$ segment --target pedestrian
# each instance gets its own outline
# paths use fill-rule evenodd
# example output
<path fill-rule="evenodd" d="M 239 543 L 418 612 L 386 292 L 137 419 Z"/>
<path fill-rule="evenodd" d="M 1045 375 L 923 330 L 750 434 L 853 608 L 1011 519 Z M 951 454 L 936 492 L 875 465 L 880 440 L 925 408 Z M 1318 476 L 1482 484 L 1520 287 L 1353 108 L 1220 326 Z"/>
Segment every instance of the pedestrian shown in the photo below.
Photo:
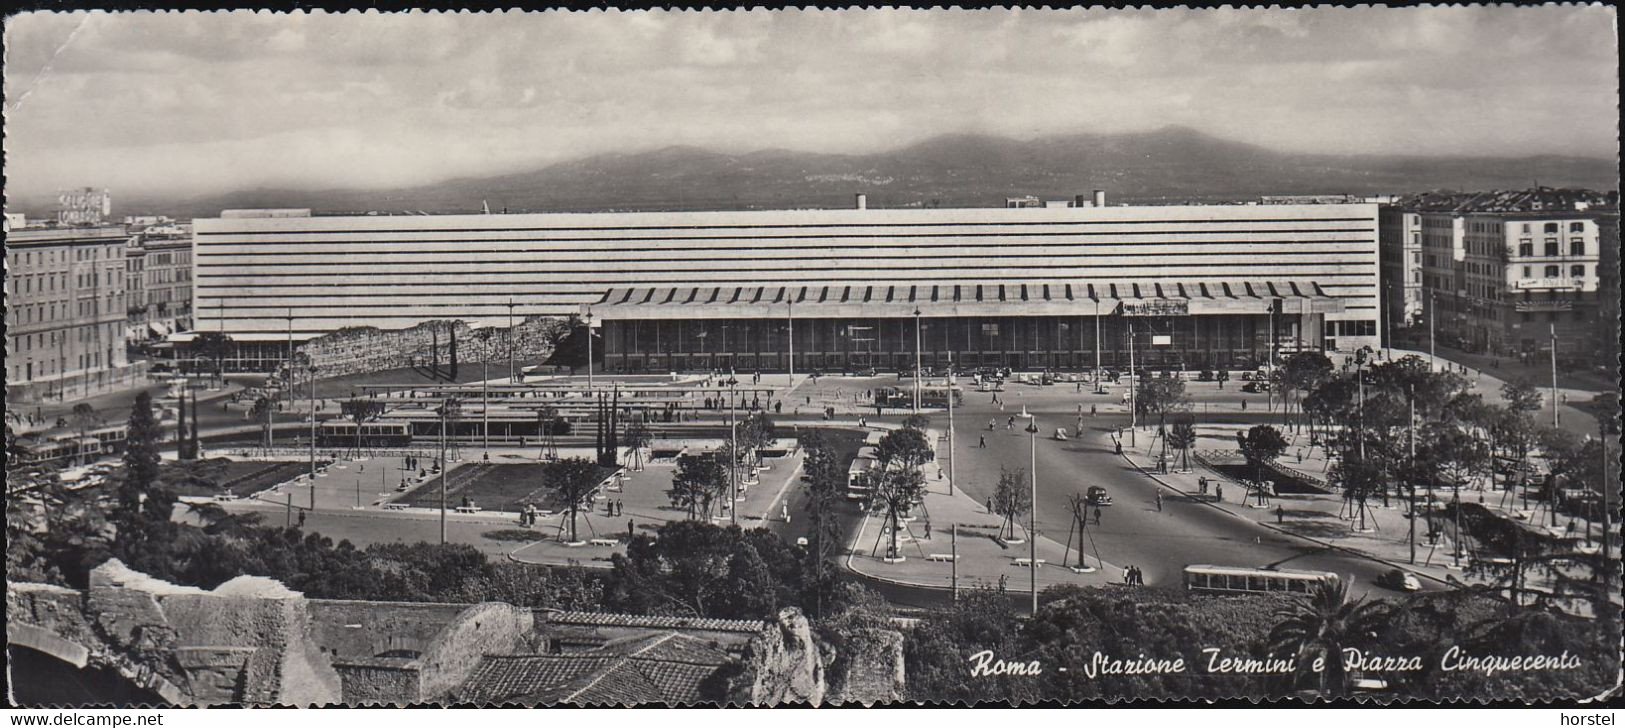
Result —
<path fill-rule="evenodd" d="M 991 431 L 995 429 L 996 423 L 996 419 L 990 418 L 988 430 Z"/>
<path fill-rule="evenodd" d="M 634 537 L 634 525 L 633 520 L 629 518 L 627 522 L 628 532 L 628 541 L 631 541 Z"/>
<path fill-rule="evenodd" d="M 781 504 L 781 515 L 784 522 L 788 524 L 791 520 L 787 502 Z"/>
<path fill-rule="evenodd" d="M 984 449 L 985 449 L 986 445 L 985 439 L 985 435 L 979 437 L 979 442 L 978 447 Z"/>
<path fill-rule="evenodd" d="M 1215 498 L 1219 501 L 1223 501 L 1222 483 L 1215 483 Z"/>
<path fill-rule="evenodd" d="M 616 515 L 618 516 L 624 514 L 624 502 L 620 499 L 616 499 Z"/>
<path fill-rule="evenodd" d="M 1094 510 L 1094 521 L 1095 525 L 1100 525 L 1102 516 L 1102 510 L 1098 505 Z"/>
<path fill-rule="evenodd" d="M 1247 408 L 1247 402 L 1246 400 L 1242 400 L 1241 405 L 1241 410 L 1246 412 Z"/>
<path fill-rule="evenodd" d="M 1155 501 L 1158 512 L 1162 512 L 1163 508 L 1163 497 L 1162 492 L 1158 491 L 1155 496 Z"/>
<path fill-rule="evenodd" d="M 1278 519 L 1278 524 L 1284 524 L 1284 509 L 1282 506 L 1278 505 L 1276 510 L 1276 514 Z"/>
<path fill-rule="evenodd" d="M 929 519 L 925 520 L 923 525 L 924 531 L 924 540 L 931 541 L 931 525 Z M 1571 525 L 1572 527 L 1572 520 Z"/>
<path fill-rule="evenodd" d="M 1096 416 L 1097 412 L 1097 406 L 1093 404 L 1090 407 L 1090 413 L 1091 417 Z"/>
<path fill-rule="evenodd" d="M 1132 566 L 1125 566 L 1123 572 L 1122 580 L 1125 585 L 1131 584 L 1132 574 Z"/>
<path fill-rule="evenodd" d="M 298 518 L 298 528 L 304 528 L 306 521 L 306 511 L 300 510 Z"/>
<path fill-rule="evenodd" d="M 992 514 L 992 502 L 991 498 L 987 498 L 985 504 L 985 506 L 988 513 Z"/>
<path fill-rule="evenodd" d="M 1012 416 L 1007 419 L 1007 430 L 1012 430 L 1015 418 Z"/>

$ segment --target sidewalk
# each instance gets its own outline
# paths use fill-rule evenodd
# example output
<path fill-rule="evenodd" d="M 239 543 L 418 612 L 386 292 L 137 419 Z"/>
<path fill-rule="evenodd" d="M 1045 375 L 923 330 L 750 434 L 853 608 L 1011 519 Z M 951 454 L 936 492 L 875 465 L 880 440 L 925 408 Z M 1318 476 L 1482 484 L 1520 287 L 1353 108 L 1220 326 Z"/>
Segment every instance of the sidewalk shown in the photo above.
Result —
<path fill-rule="evenodd" d="M 1359 530 L 1359 518 L 1352 518 L 1342 497 L 1336 494 L 1277 494 L 1260 507 L 1243 485 L 1194 462 L 1189 472 L 1155 473 L 1156 455 L 1146 453 L 1152 437 L 1142 437 L 1140 448 L 1124 448 L 1123 458 L 1164 487 L 1193 502 L 1199 502 L 1280 532 L 1359 554 L 1443 582 L 1448 578 L 1463 579 L 1462 571 L 1453 569 L 1449 528 L 1436 546 L 1427 543 L 1424 524 L 1417 524 L 1416 564 L 1409 564 L 1409 519 L 1405 516 L 1402 500 L 1394 499 L 1386 509 L 1378 499 L 1367 503 L 1364 531 Z M 1198 449 L 1235 448 L 1235 426 L 1202 425 L 1198 429 Z M 1304 465 L 1297 464 L 1293 449 L 1282 459 L 1314 476 L 1324 463 L 1323 454 L 1318 461 L 1306 454 Z M 1208 493 L 1201 494 L 1199 477 L 1208 479 Z M 1170 449 L 1170 464 L 1181 464 L 1177 454 Z M 1217 497 L 1215 483 L 1223 488 L 1223 500 Z"/>
<path fill-rule="evenodd" d="M 945 464 L 934 462 L 925 465 L 927 495 L 911 519 L 900 524 L 898 551 L 903 560 L 889 564 L 885 558 L 890 534 L 888 520 L 882 512 L 869 512 L 847 546 L 846 568 L 863 576 L 904 585 L 947 589 L 953 587 L 957 562 L 957 583 L 960 588 L 998 586 L 1002 579 L 1006 589 L 1019 592 L 1031 588 L 1032 572 L 1027 560 L 1034 546 L 1027 543 L 1028 533 L 1023 524 L 1017 524 L 1013 543 L 998 538 L 1004 520 L 957 487 L 950 496 Z M 1082 573 L 1072 570 L 1080 558 L 1076 548 L 1066 548 L 1067 534 L 1061 534 L 1058 540 L 1042 533 L 1035 544 L 1038 561 L 1037 585 L 1040 590 L 1060 584 L 1097 585 L 1121 583 L 1122 567 L 1097 560 L 1085 539 L 1084 562 L 1089 570 Z M 946 449 L 937 432 L 931 432 L 938 453 Z"/>

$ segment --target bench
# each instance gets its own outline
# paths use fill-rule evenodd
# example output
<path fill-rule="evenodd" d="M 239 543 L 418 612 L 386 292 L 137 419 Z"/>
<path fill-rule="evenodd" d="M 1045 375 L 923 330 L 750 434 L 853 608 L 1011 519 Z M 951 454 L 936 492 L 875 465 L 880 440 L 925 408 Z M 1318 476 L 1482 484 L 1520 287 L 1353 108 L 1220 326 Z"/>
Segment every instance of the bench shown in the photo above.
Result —
<path fill-rule="evenodd" d="M 589 539 L 589 544 L 597 546 L 615 546 L 619 545 L 618 539 L 606 538 Z"/>
<path fill-rule="evenodd" d="M 1027 557 L 1018 557 L 1013 560 L 1015 565 L 1020 566 L 1028 566 L 1032 565 L 1032 561 Z M 1046 563 L 1046 559 L 1037 559 L 1037 565 L 1041 566 Z"/>
<path fill-rule="evenodd" d="M 928 561 L 939 562 L 951 562 L 956 560 L 956 554 L 934 553 L 927 557 Z"/>
<path fill-rule="evenodd" d="M 481 508 L 477 506 L 460 506 L 455 507 L 456 512 L 464 514 L 474 514 L 480 512 Z"/>
<path fill-rule="evenodd" d="M 391 504 L 387 504 L 383 507 L 388 510 L 394 510 L 401 511 L 405 510 L 409 507 L 404 504 L 392 503 Z"/>

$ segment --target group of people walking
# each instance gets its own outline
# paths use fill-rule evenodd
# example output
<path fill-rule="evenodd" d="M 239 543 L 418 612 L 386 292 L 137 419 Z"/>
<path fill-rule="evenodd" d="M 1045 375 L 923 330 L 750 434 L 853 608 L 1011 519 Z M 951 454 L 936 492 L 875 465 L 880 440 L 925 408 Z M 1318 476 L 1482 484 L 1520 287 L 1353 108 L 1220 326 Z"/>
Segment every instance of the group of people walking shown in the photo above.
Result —
<path fill-rule="evenodd" d="M 1130 586 L 1143 585 L 1145 584 L 1142 570 L 1136 566 L 1125 566 L 1123 573 L 1123 583 Z"/>

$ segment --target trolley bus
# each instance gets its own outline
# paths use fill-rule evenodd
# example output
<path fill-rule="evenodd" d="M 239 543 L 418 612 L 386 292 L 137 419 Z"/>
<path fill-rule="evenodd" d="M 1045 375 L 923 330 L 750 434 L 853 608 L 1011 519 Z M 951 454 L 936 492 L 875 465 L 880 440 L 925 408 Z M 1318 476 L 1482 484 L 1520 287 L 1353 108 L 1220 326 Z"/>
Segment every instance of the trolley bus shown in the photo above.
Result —
<path fill-rule="evenodd" d="M 1208 593 L 1262 593 L 1275 592 L 1308 593 L 1316 583 L 1335 583 L 1340 579 L 1334 572 L 1260 569 L 1244 567 L 1205 565 L 1191 565 L 1184 568 L 1184 583 L 1187 590 Z"/>
<path fill-rule="evenodd" d="M 400 447 L 409 445 L 412 439 L 411 423 L 404 420 L 381 419 L 362 423 L 360 427 L 360 445 L 365 448 L 374 447 Z M 334 419 L 324 421 L 320 424 L 318 434 L 319 444 L 324 447 L 351 447 L 357 444 L 357 425 L 352 421 L 345 419 Z"/>

